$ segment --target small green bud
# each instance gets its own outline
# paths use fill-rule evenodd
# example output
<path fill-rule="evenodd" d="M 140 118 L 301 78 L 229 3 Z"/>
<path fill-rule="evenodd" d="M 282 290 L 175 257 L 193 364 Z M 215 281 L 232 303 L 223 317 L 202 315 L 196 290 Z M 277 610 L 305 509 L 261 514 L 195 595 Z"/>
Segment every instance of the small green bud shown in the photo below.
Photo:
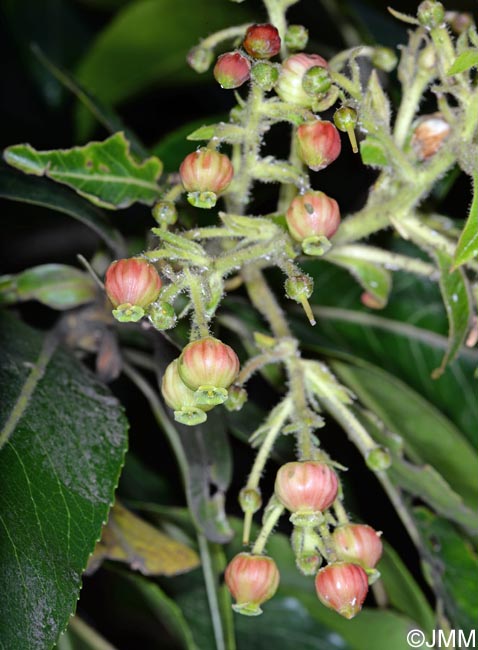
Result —
<path fill-rule="evenodd" d="M 389 450 L 384 447 L 378 446 L 368 452 L 366 459 L 366 463 L 368 467 L 372 470 L 377 472 L 382 471 L 388 470 L 392 463 L 392 459 Z"/>
<path fill-rule="evenodd" d="M 332 84 L 329 72 L 325 67 L 319 66 L 313 66 L 304 73 L 302 80 L 302 86 L 306 93 L 311 96 L 321 95 L 329 90 Z"/>
<path fill-rule="evenodd" d="M 152 213 L 153 217 L 159 225 L 167 224 L 165 225 L 172 225 L 176 223 L 178 217 L 176 208 L 174 203 L 170 201 L 159 201 L 152 207 Z"/>
<path fill-rule="evenodd" d="M 241 508 L 244 513 L 249 512 L 253 514 L 261 508 L 262 502 L 261 496 L 259 490 L 256 488 L 245 488 L 240 491 L 239 496 L 239 503 Z"/>
<path fill-rule="evenodd" d="M 291 539 L 291 543 L 294 553 L 298 569 L 305 575 L 315 575 L 322 562 L 322 558 L 319 550 L 320 544 L 320 537 L 313 529 L 304 527 L 294 527 Z"/>
<path fill-rule="evenodd" d="M 386 72 L 390 72 L 395 69 L 398 59 L 395 53 L 392 49 L 384 47 L 379 46 L 374 49 L 374 52 L 371 58 L 372 64 L 377 68 Z"/>
<path fill-rule="evenodd" d="M 305 49 L 308 41 L 308 30 L 302 25 L 289 25 L 286 32 L 285 37 L 285 43 L 288 48 L 292 51 L 297 51 Z"/>
<path fill-rule="evenodd" d="M 207 71 L 210 67 L 212 63 L 214 55 L 212 49 L 204 48 L 199 45 L 195 47 L 190 50 L 187 56 L 187 61 L 191 68 L 198 73 L 203 73 Z"/>
<path fill-rule="evenodd" d="M 276 66 L 267 62 L 259 62 L 254 65 L 251 70 L 251 78 L 262 90 L 269 91 L 273 89 L 279 77 L 279 73 Z"/>
<path fill-rule="evenodd" d="M 176 324 L 177 318 L 173 306 L 165 301 L 158 301 L 149 306 L 148 312 L 148 316 L 151 323 L 157 330 L 167 330 L 173 328 Z"/>
<path fill-rule="evenodd" d="M 333 118 L 335 126 L 342 132 L 347 132 L 350 128 L 354 128 L 357 122 L 357 112 L 351 107 L 347 106 L 343 106 L 335 111 Z"/>
<path fill-rule="evenodd" d="M 311 298 L 314 284 L 311 276 L 305 275 L 299 275 L 287 278 L 284 285 L 287 297 L 300 303 L 305 299 Z"/>
<path fill-rule="evenodd" d="M 434 0 L 424 0 L 418 7 L 417 17 L 421 25 L 429 29 L 432 29 L 437 27 L 443 23 L 445 18 L 445 9 L 441 2 Z"/>

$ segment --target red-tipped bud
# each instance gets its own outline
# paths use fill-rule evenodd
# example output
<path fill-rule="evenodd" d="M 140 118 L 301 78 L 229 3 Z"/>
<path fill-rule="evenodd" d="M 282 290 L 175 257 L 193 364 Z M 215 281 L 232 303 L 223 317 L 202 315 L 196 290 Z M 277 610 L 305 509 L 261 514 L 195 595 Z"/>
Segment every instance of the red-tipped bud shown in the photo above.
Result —
<path fill-rule="evenodd" d="M 206 337 L 190 343 L 185 347 L 179 359 L 179 374 L 186 385 L 194 391 L 197 391 L 196 402 L 200 404 L 216 404 L 223 403 L 227 398 L 227 388 L 234 382 L 239 370 L 239 361 L 237 355 L 231 347 L 212 337 Z"/>
<path fill-rule="evenodd" d="M 286 214 L 286 220 L 291 236 L 296 240 L 301 242 L 310 237 L 325 237 L 328 239 L 334 235 L 340 224 L 340 211 L 337 202 L 322 192 L 318 191 L 308 191 L 304 195 L 295 197 L 291 203 Z"/>
<path fill-rule="evenodd" d="M 185 157 L 180 166 L 180 174 L 183 185 L 188 193 L 188 200 L 193 206 L 204 208 L 214 207 L 218 194 L 227 189 L 233 177 L 234 171 L 232 164 L 227 156 L 211 149 L 201 148 Z"/>
<path fill-rule="evenodd" d="M 277 474 L 275 484 L 275 495 L 288 510 L 299 515 L 311 513 L 320 513 L 330 507 L 337 496 L 338 486 L 337 476 L 333 469 L 324 463 L 318 461 L 288 462 L 280 468 Z M 300 525 L 298 518 L 294 523 Z"/>
<path fill-rule="evenodd" d="M 444 119 L 440 113 L 436 113 L 431 115 L 425 116 L 420 120 L 413 133 L 411 143 L 414 150 L 417 156 L 420 160 L 425 160 L 435 155 L 449 135 L 451 130 L 449 123 Z"/>
<path fill-rule="evenodd" d="M 367 525 L 355 524 L 344 524 L 335 529 L 332 536 L 336 553 L 339 559 L 346 562 L 351 562 L 358 564 L 364 568 L 374 568 L 382 555 L 383 547 L 379 534 L 371 527 Z"/>
<path fill-rule="evenodd" d="M 251 616 L 257 615 L 262 612 L 260 605 L 273 597 L 278 588 L 280 577 L 278 569 L 273 559 L 269 557 L 244 553 L 240 553 L 234 557 L 227 567 L 225 573 L 225 582 L 236 603 L 233 607 L 236 612 Z"/>
<path fill-rule="evenodd" d="M 284 61 L 276 88 L 277 95 L 285 102 L 291 103 L 310 108 L 314 104 L 315 97 L 307 93 L 303 87 L 303 83 L 304 74 L 311 68 L 317 66 L 326 68 L 328 64 L 321 56 L 314 54 L 308 54 L 300 53 L 291 56 Z"/>
<path fill-rule="evenodd" d="M 130 258 L 114 261 L 107 270 L 105 280 L 105 289 L 109 299 L 115 308 L 121 308 L 115 310 L 115 316 L 120 320 L 139 320 L 144 314 L 144 309 L 154 302 L 158 296 L 162 285 L 161 280 L 154 266 L 144 259 L 138 258 Z M 131 317 L 127 317 L 126 312 L 130 308 L 137 308 L 132 310 Z M 133 311 L 138 317 L 133 316 Z"/>
<path fill-rule="evenodd" d="M 298 127 L 297 132 L 300 156 L 305 164 L 314 171 L 318 171 L 325 168 L 337 159 L 341 151 L 341 143 L 340 136 L 336 127 L 330 122 L 317 120 L 317 121 L 306 123 Z"/>
<path fill-rule="evenodd" d="M 174 415 L 176 420 L 184 424 L 191 425 L 200 424 L 206 420 L 205 410 L 206 411 L 213 407 L 204 406 L 200 407 L 196 405 L 195 394 L 189 387 L 185 385 L 178 373 L 178 358 L 168 365 L 162 379 L 161 390 L 164 400 L 169 407 L 174 410 Z"/>
<path fill-rule="evenodd" d="M 281 40 L 277 28 L 270 24 L 254 24 L 247 29 L 243 44 L 245 51 L 252 57 L 260 59 L 268 59 L 273 57 L 279 53 L 281 48 Z"/>
<path fill-rule="evenodd" d="M 329 564 L 329 565 L 319 570 L 316 577 L 315 582 L 316 589 L 319 600 L 327 607 L 333 609 L 346 618 L 351 619 L 360 611 L 368 591 L 368 581 L 367 576 L 363 568 L 355 564 L 340 562 Z"/>
<path fill-rule="evenodd" d="M 250 75 L 251 64 L 247 58 L 238 52 L 228 52 L 218 57 L 217 61 L 214 68 L 213 73 L 216 80 L 224 89 L 234 89 L 239 87 L 249 79 Z"/>

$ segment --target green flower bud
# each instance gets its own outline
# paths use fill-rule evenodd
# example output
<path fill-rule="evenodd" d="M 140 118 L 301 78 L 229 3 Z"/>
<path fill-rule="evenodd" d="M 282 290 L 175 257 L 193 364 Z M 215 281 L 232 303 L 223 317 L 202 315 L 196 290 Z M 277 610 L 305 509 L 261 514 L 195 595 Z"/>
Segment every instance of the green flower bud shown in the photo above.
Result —
<path fill-rule="evenodd" d="M 244 488 L 240 491 L 239 498 L 239 503 L 241 508 L 244 513 L 249 512 L 253 514 L 261 508 L 262 502 L 261 496 L 259 490 L 255 488 Z"/>
<path fill-rule="evenodd" d="M 167 330 L 173 328 L 176 324 L 177 318 L 173 306 L 165 301 L 158 301 L 149 306 L 148 312 L 148 316 L 151 323 L 157 330 Z"/>
<path fill-rule="evenodd" d="M 390 72 L 395 69 L 398 59 L 395 53 L 392 49 L 380 46 L 377 46 L 374 50 L 371 60 L 373 65 L 377 68 L 386 72 Z"/>
<path fill-rule="evenodd" d="M 445 9 L 441 2 L 434 0 L 424 0 L 418 7 L 417 17 L 421 25 L 429 29 L 437 27 L 443 23 L 445 18 Z"/>
<path fill-rule="evenodd" d="M 305 575 L 315 575 L 322 562 L 322 557 L 319 551 L 320 543 L 320 537 L 312 528 L 300 527 L 295 526 L 292 533 L 291 542 L 295 557 L 298 569 Z"/>
<path fill-rule="evenodd" d="M 387 448 L 378 446 L 368 452 L 366 459 L 366 463 L 368 467 L 375 472 L 388 470 L 392 463 L 392 459 L 390 453 Z"/>
<path fill-rule="evenodd" d="M 304 274 L 287 278 L 284 285 L 287 297 L 299 303 L 302 303 L 304 299 L 310 298 L 312 294 L 314 284 L 312 278 L 309 276 Z"/>
<path fill-rule="evenodd" d="M 252 67 L 251 72 L 251 78 L 262 90 L 269 91 L 273 89 L 279 77 L 279 73 L 276 66 L 267 62 L 259 62 Z"/>
<path fill-rule="evenodd" d="M 198 73 L 203 73 L 207 71 L 210 67 L 212 63 L 213 59 L 213 51 L 210 49 L 202 47 L 200 45 L 195 47 L 190 50 L 187 56 L 187 61 L 191 68 Z"/>
<path fill-rule="evenodd" d="M 228 411 L 237 411 L 241 410 L 246 401 L 248 396 L 246 390 L 242 387 L 235 385 L 231 385 L 228 390 L 228 398 L 224 404 Z"/>
<path fill-rule="evenodd" d="M 172 225 L 176 223 L 178 217 L 176 208 L 174 203 L 170 201 L 159 201 L 152 207 L 152 213 L 153 217 L 159 225 Z"/>
<path fill-rule="evenodd" d="M 304 73 L 302 80 L 302 86 L 306 93 L 311 96 L 321 95 L 329 90 L 332 84 L 329 72 L 325 67 L 319 66 L 313 66 Z"/>
<path fill-rule="evenodd" d="M 302 25 L 289 25 L 286 32 L 285 37 L 285 43 L 288 49 L 292 51 L 297 51 L 305 49 L 308 41 L 308 30 Z"/>

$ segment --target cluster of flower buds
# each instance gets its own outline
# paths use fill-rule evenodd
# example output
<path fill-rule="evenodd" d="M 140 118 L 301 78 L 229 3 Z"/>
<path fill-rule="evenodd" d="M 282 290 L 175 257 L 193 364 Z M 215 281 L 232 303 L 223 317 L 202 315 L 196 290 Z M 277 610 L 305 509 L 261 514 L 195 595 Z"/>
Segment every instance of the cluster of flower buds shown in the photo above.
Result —
<path fill-rule="evenodd" d="M 335 520 L 326 512 L 337 500 L 339 482 L 336 473 L 327 463 L 319 461 L 299 461 L 287 463 L 278 470 L 275 485 L 275 497 L 291 514 L 290 519 L 294 526 L 292 544 L 298 568 L 306 575 L 315 575 L 315 585 L 318 598 L 327 607 L 350 619 L 360 611 L 368 592 L 368 587 L 379 575 L 375 568 L 382 554 L 382 544 L 379 533 L 367 525 L 348 523 L 338 524 L 332 534 L 328 531 L 330 522 Z M 260 614 L 260 605 L 275 594 L 279 580 L 278 568 L 270 557 L 241 553 L 232 560 L 226 571 L 226 583 L 237 603 L 234 607 L 239 613 Z M 325 558 L 329 562 L 326 566 L 319 568 Z M 254 501 L 254 511 L 258 507 Z"/>
<path fill-rule="evenodd" d="M 233 349 L 219 340 L 210 336 L 190 342 L 183 350 L 182 354 L 167 367 L 162 380 L 162 394 L 168 406 L 174 410 L 175 419 L 184 424 L 193 425 L 206 421 L 206 413 L 216 405 L 224 403 L 228 397 L 228 389 L 234 381 L 239 370 L 239 360 Z"/>

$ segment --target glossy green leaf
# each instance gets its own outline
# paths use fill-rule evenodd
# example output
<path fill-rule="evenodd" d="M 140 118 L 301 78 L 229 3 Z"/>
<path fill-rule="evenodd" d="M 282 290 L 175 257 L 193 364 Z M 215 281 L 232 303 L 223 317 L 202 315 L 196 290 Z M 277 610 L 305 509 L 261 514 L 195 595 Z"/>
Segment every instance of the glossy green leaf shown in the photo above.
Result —
<path fill-rule="evenodd" d="M 196 0 L 193 12 L 189 3 L 175 0 L 137 0 L 118 12 L 114 18 L 99 35 L 78 68 L 78 80 L 99 99 L 109 105 L 114 105 L 142 91 L 152 84 L 170 84 L 199 83 L 212 80 L 212 74 L 199 75 L 190 69 L 186 62 L 187 53 L 198 41 L 214 31 L 249 20 L 251 16 L 247 7 L 221 0 Z M 81 137 L 86 137 L 90 124 L 89 116 L 83 111 L 77 115 Z"/>
<path fill-rule="evenodd" d="M 424 632 L 430 635 L 435 626 L 435 614 L 422 591 L 400 557 L 390 544 L 384 541 L 384 552 L 378 566 L 389 602 L 393 607 L 417 623 Z"/>
<path fill-rule="evenodd" d="M 157 182 L 162 170 L 162 163 L 158 158 L 152 157 L 140 163 L 136 162 L 131 155 L 124 133 L 120 132 L 101 142 L 91 142 L 84 146 L 65 150 L 37 151 L 28 144 L 11 146 L 5 150 L 4 157 L 7 163 L 25 173 L 40 176 L 46 176 L 55 181 L 67 185 L 96 205 L 110 209 L 125 208 L 136 202 L 151 204 L 158 198 L 160 191 Z"/>
<path fill-rule="evenodd" d="M 451 66 L 447 72 L 447 75 L 450 76 L 464 72 L 474 67 L 478 67 L 478 50 L 470 48 L 460 53 Z"/>
<path fill-rule="evenodd" d="M 44 336 L 4 312 L 0 321 L 0 379 L 3 389 L 1 413 L 3 447 L 0 452 L 0 525 L 0 579 L 3 586 L 3 596 L 0 600 L 0 623 L 2 647 L 11 650 L 45 650 L 52 647 L 75 608 L 81 584 L 81 575 L 107 516 L 123 461 L 127 443 L 127 424 L 119 405 L 106 388 L 67 351 L 54 352 L 53 335 Z"/>
<path fill-rule="evenodd" d="M 478 256 L 478 173 L 473 180 L 473 198 L 468 217 L 457 244 L 453 263 L 455 268 L 472 260 Z"/>
<path fill-rule="evenodd" d="M 382 306 L 386 305 L 392 284 L 391 273 L 387 270 L 352 254 L 353 247 L 341 247 L 344 252 L 340 249 L 336 250 L 332 249 L 324 259 L 343 268 L 347 269 L 367 293 L 369 294 Z M 348 253 L 349 248 L 351 252 Z"/>
<path fill-rule="evenodd" d="M 353 366 L 339 361 L 332 363 L 333 369 L 344 383 L 352 389 L 363 405 L 378 416 L 389 430 L 398 434 L 404 439 L 404 449 L 409 458 L 419 464 L 429 464 L 437 470 L 468 505 L 475 509 L 478 498 L 478 456 L 473 448 L 447 418 L 424 399 L 398 379 L 379 368 L 368 365 Z"/>
<path fill-rule="evenodd" d="M 66 214 L 80 221 L 97 233 L 116 256 L 121 258 L 125 253 L 125 245 L 119 232 L 110 225 L 99 210 L 88 202 L 66 188 L 56 185 L 45 179 L 29 177 L 1 166 L 0 171 L 0 197 L 15 201 L 37 205 Z"/>
<path fill-rule="evenodd" d="M 442 375 L 447 364 L 451 362 L 458 354 L 464 342 L 469 329 L 472 315 L 472 308 L 470 291 L 467 279 L 462 269 L 451 270 L 452 266 L 452 260 L 447 254 L 437 249 L 434 254 L 440 269 L 440 287 L 449 322 L 448 347 L 440 365 L 432 374 L 435 379 Z"/>
<path fill-rule="evenodd" d="M 93 301 L 96 297 L 97 287 L 94 281 L 88 274 L 73 267 L 61 264 L 46 264 L 31 268 L 16 275 L 0 276 L 0 303 L 9 304 L 31 300 L 36 300 L 54 309 L 65 310 Z"/>
<path fill-rule="evenodd" d="M 427 546 L 428 556 L 425 560 L 425 574 L 430 576 L 435 587 L 440 589 L 440 594 L 444 601 L 446 611 L 452 622 L 451 627 L 469 632 L 476 629 L 476 623 L 478 619 L 478 583 L 476 579 L 478 572 L 478 558 L 471 546 L 455 529 L 451 523 L 434 515 L 424 508 L 419 508 L 414 511 L 415 519 Z"/>
<path fill-rule="evenodd" d="M 112 109 L 101 102 L 84 88 L 78 82 L 69 72 L 49 59 L 41 49 L 35 44 L 32 48 L 33 52 L 40 62 L 51 75 L 78 99 L 94 118 L 112 134 L 116 132 L 123 131 L 128 141 L 131 145 L 132 152 L 142 158 L 148 157 L 148 152 L 133 132 L 125 126 L 122 120 Z"/>

